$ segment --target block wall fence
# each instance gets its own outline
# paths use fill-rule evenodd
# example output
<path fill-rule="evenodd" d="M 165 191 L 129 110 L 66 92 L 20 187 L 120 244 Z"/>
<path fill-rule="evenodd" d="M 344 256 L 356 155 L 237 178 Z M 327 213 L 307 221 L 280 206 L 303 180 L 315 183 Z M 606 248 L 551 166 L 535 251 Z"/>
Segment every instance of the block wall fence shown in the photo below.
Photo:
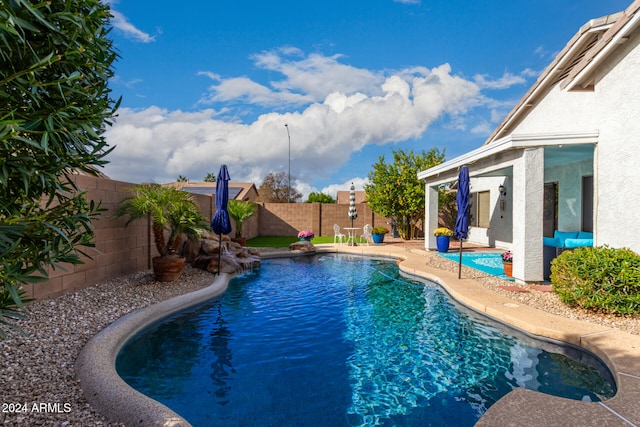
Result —
<path fill-rule="evenodd" d="M 126 226 L 126 218 L 116 218 L 115 212 L 119 202 L 130 194 L 127 189 L 136 185 L 131 183 L 102 178 L 74 175 L 74 180 L 80 190 L 86 192 L 86 199 L 101 203 L 106 210 L 92 223 L 95 231 L 95 248 L 83 248 L 92 258 L 83 257 L 84 264 L 76 265 L 62 264 L 61 268 L 49 269 L 49 280 L 40 284 L 25 285 L 28 295 L 37 299 L 54 297 L 66 292 L 87 287 L 100 282 L 141 271 L 151 270 L 151 259 L 158 254 L 154 245 L 150 220 L 139 219 Z M 258 213 L 243 224 L 243 237 L 251 238 L 258 236 L 295 236 L 300 230 L 312 230 L 317 236 L 334 236 L 333 225 L 338 224 L 342 228 L 351 226 L 351 222 L 348 218 L 348 204 L 299 203 L 294 204 L 278 203 L 258 203 Z M 389 219 L 375 214 L 364 202 L 357 205 L 358 218 L 354 222 L 352 226 L 362 228 L 368 223 L 374 226 L 388 226 Z M 213 196 L 193 194 L 205 218 L 212 218 L 215 211 Z"/>

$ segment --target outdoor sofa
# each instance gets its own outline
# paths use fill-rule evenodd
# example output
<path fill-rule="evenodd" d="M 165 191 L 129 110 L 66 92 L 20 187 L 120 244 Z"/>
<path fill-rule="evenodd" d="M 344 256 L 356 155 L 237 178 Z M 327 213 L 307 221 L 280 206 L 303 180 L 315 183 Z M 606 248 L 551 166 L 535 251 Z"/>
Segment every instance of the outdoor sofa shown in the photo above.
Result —
<path fill-rule="evenodd" d="M 562 251 L 582 247 L 593 246 L 593 233 L 582 231 L 564 231 L 554 230 L 554 237 L 543 237 L 543 251 L 544 273 L 544 279 L 548 280 L 550 276 L 551 263 L 555 257 L 559 255 Z"/>

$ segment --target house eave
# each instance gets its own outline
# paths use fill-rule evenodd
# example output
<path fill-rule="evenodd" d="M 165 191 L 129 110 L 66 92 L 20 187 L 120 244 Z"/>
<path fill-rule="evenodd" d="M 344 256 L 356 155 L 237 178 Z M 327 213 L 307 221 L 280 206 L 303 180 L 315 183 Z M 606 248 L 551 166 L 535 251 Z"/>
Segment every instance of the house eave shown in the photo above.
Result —
<path fill-rule="evenodd" d="M 426 170 L 422 171 L 417 174 L 418 179 L 427 181 L 431 178 L 438 177 L 439 175 L 446 174 L 464 165 L 470 165 L 481 160 L 489 158 L 503 152 L 514 149 L 521 149 L 548 146 L 558 146 L 576 144 L 596 144 L 600 133 L 596 130 L 585 132 L 559 133 L 537 134 L 512 134 L 476 149 L 443 163 Z"/>
<path fill-rule="evenodd" d="M 568 91 L 589 85 L 593 78 L 593 73 L 602 62 L 606 60 L 610 53 L 620 45 L 626 42 L 630 38 L 629 34 L 634 31 L 640 22 L 640 14 L 637 13 L 639 5 L 635 4 L 630 7 L 624 12 L 624 16 L 613 25 L 614 28 L 604 34 L 598 45 L 593 48 L 594 55 L 588 58 L 584 58 L 583 63 L 578 65 L 572 74 L 561 87 Z"/>
<path fill-rule="evenodd" d="M 625 13 L 629 13 L 633 8 L 629 7 L 626 11 L 591 20 L 581 28 L 554 60 L 542 73 L 536 82 L 488 138 L 483 144 L 487 145 L 492 143 L 512 130 L 514 124 L 534 106 L 540 94 L 552 86 L 565 67 L 569 64 L 576 54 L 582 50 L 594 33 L 601 33 L 606 34 L 620 19 Z M 580 74 L 580 79 L 573 77 L 567 80 L 572 81 L 572 88 L 579 83 L 586 85 L 584 78 L 585 74 Z M 609 49 L 598 59 L 606 57 Z M 593 66 L 589 65 L 589 70 L 593 70 Z M 623 34 L 628 34 L 626 29 Z"/>

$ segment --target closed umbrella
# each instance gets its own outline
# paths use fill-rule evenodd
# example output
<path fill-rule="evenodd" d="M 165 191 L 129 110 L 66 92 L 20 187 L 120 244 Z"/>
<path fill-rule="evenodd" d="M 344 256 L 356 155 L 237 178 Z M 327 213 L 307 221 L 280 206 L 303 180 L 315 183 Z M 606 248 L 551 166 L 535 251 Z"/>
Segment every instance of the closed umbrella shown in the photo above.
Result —
<path fill-rule="evenodd" d="M 232 228 L 228 212 L 228 183 L 230 179 L 229 173 L 226 165 L 222 165 L 217 176 L 216 191 L 215 202 L 216 200 L 216 211 L 211 222 L 211 229 L 220 236 L 219 245 L 219 255 L 218 270 L 217 275 L 220 271 L 221 249 L 222 234 L 227 234 L 231 232 Z"/>
<path fill-rule="evenodd" d="M 457 195 L 456 199 L 457 203 L 457 211 L 456 224 L 454 230 L 454 236 L 460 241 L 459 250 L 459 265 L 458 278 L 461 278 L 462 253 L 463 239 L 468 238 L 468 222 L 469 200 L 469 174 L 467 166 L 462 166 L 459 171 Z"/>
<path fill-rule="evenodd" d="M 355 203 L 355 188 L 353 183 L 352 182 L 350 189 L 349 206 L 348 217 L 351 221 L 351 227 L 353 230 L 354 220 L 358 218 L 357 217 L 357 211 Z M 351 240 L 351 245 L 355 246 L 355 242 L 353 238 Z M 352 234 L 355 231 L 351 230 Z"/>

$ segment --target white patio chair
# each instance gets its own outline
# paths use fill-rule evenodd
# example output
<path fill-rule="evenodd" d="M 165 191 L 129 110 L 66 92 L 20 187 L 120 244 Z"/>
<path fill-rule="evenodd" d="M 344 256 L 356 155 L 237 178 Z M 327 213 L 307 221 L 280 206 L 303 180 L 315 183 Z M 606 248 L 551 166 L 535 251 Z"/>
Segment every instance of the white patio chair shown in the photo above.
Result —
<path fill-rule="evenodd" d="M 360 238 L 361 241 L 364 240 L 368 246 L 369 244 L 369 243 L 372 239 L 372 227 L 370 224 L 366 224 L 363 229 L 363 233 Z"/>
<path fill-rule="evenodd" d="M 340 227 L 338 224 L 334 224 L 334 240 L 333 244 L 335 245 L 338 239 L 341 245 L 346 241 L 346 235 L 340 232 Z"/>

